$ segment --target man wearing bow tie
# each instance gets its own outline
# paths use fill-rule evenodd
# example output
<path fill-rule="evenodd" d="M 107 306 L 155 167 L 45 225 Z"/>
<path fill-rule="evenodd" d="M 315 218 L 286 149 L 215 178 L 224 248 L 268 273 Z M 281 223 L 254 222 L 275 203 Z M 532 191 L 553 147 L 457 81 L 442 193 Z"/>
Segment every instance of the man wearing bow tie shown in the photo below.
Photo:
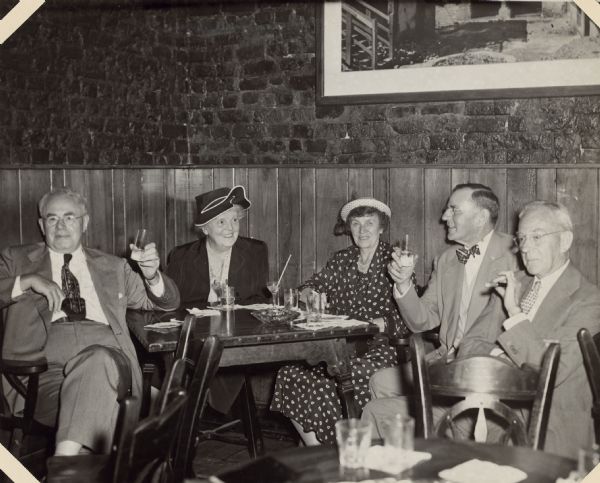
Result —
<path fill-rule="evenodd" d="M 494 227 L 498 218 L 499 200 L 489 187 L 475 183 L 455 185 L 442 217 L 447 229 L 447 239 L 459 245 L 446 249 L 437 259 L 427 288 L 420 299 L 410 281 L 415 266 L 401 263 L 400 257 L 394 254 L 388 270 L 395 283 L 394 296 L 406 325 L 414 332 L 422 332 L 439 327 L 439 338 L 440 346 L 426 356 L 429 362 L 441 360 L 448 361 L 455 358 L 463 338 L 486 305 L 493 290 L 485 285 L 500 272 L 517 269 L 517 261 L 512 249 L 511 236 L 495 231 Z M 405 387 L 411 380 L 410 368 L 384 368 L 371 377 L 370 388 L 374 398 L 390 397 L 409 393 L 412 389 Z"/>
<path fill-rule="evenodd" d="M 39 224 L 46 242 L 4 249 L 0 255 L 0 305 L 6 308 L 2 355 L 5 359 L 34 360 L 42 356 L 47 359 L 48 370 L 40 375 L 35 419 L 44 424 L 57 427 L 56 454 L 68 456 L 82 451 L 109 452 L 118 411 L 116 398 L 120 387 L 126 390 L 130 385 L 133 396 L 139 397 L 141 392 L 141 372 L 125 320 L 126 309 L 131 308 L 173 310 L 179 306 L 179 292 L 173 281 L 159 272 L 159 258 L 154 242 L 142 249 L 132 248 L 131 265 L 125 259 L 81 246 L 90 219 L 85 201 L 81 195 L 68 189 L 59 189 L 43 196 L 39 204 Z M 4 392 L 14 412 L 23 404 L 9 391 Z"/>

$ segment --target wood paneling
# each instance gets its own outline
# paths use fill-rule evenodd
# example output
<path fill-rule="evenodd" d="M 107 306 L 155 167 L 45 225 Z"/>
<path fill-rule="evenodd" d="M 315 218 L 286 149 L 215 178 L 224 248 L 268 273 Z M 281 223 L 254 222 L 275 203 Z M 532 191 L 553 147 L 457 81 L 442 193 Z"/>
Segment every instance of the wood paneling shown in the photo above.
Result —
<path fill-rule="evenodd" d="M 269 245 L 270 277 L 279 274 L 290 252 L 293 256 L 284 278 L 284 286 L 297 285 L 323 267 L 333 252 L 348 245 L 351 241 L 345 236 L 334 236 L 333 231 L 341 206 L 353 196 L 373 196 L 389 204 L 393 213 L 390 229 L 385 238 L 393 241 L 409 234 L 411 245 L 420 255 L 417 273 L 422 284 L 428 280 L 434 256 L 446 247 L 444 225 L 439 221 L 453 184 L 465 182 L 479 182 L 492 186 L 501 201 L 500 227 L 514 233 L 518 212 L 526 202 L 536 199 L 560 200 L 570 209 L 575 226 L 575 241 L 571 253 L 573 261 L 591 281 L 598 282 L 600 273 L 598 235 L 600 219 L 599 168 L 580 166 L 569 167 L 434 167 L 280 167 L 132 169 L 50 170 L 10 169 L 0 170 L 0 197 L 4 210 L 0 227 L 3 233 L 1 246 L 40 241 L 41 237 L 37 224 L 37 201 L 51 187 L 69 186 L 87 196 L 91 218 L 86 244 L 119 255 L 125 255 L 138 227 L 147 227 L 157 245 L 164 265 L 168 253 L 173 247 L 194 240 L 195 196 L 214 188 L 239 184 L 246 187 L 252 206 L 242 224 L 240 233 L 264 240 Z"/>

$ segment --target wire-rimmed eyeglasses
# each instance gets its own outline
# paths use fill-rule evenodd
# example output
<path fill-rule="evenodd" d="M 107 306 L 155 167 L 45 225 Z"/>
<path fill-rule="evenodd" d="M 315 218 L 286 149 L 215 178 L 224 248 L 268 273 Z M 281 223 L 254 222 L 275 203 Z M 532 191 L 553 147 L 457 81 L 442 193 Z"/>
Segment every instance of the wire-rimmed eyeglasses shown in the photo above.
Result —
<path fill-rule="evenodd" d="M 538 232 L 530 234 L 521 234 L 517 233 L 513 238 L 514 244 L 520 248 L 522 248 L 525 244 L 528 239 L 534 244 L 532 245 L 538 245 L 542 238 L 551 235 L 563 232 L 565 230 L 555 231 L 546 233 Z"/>
<path fill-rule="evenodd" d="M 68 214 L 63 216 L 54 215 L 50 215 L 43 218 L 48 226 L 52 227 L 58 224 L 61 219 L 65 225 L 70 227 L 74 225 L 76 221 L 85 216 L 86 215 L 78 215 Z"/>

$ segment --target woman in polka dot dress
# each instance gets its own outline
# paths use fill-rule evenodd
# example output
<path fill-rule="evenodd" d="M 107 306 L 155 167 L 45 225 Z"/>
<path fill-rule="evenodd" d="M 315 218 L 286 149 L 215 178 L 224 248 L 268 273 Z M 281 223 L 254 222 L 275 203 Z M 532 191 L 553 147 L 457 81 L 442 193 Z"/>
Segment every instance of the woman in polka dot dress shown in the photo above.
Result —
<path fill-rule="evenodd" d="M 311 290 L 326 294 L 329 312 L 347 315 L 358 320 L 371 320 L 383 330 L 389 328 L 396 335 L 406 336 L 409 332 L 402 321 L 392 295 L 393 284 L 387 273 L 387 265 L 391 257 L 392 249 L 388 243 L 380 240 L 380 236 L 388 226 L 391 211 L 387 205 L 372 198 L 360 198 L 347 203 L 342 209 L 340 215 L 345 224 L 345 232 L 351 234 L 354 245 L 335 253 L 323 269 L 300 287 L 304 297 Z M 271 410 L 280 412 L 290 418 L 306 445 L 322 443 L 335 444 L 334 423 L 342 418 L 341 403 L 336 390 L 335 380 L 328 375 L 323 364 L 314 367 L 298 364 L 282 367 L 278 372 Z M 380 368 L 389 367 L 397 364 L 396 350 L 389 345 L 387 335 L 380 334 L 369 342 L 369 348 L 366 353 L 351 358 L 351 366 L 356 402 L 361 410 L 370 398 L 368 385 L 371 375 Z"/>

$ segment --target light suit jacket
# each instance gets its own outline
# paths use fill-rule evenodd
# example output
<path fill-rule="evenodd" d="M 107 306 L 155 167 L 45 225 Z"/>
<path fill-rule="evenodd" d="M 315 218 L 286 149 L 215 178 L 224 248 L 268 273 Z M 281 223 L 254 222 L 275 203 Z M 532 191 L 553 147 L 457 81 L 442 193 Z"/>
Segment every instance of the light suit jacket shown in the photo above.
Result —
<path fill-rule="evenodd" d="M 32 360 L 45 355 L 44 349 L 52 315 L 48 308 L 47 300 L 41 295 L 28 290 L 16 299 L 11 298 L 16 276 L 36 273 L 52 281 L 51 263 L 48 249 L 44 243 L 39 244 L 7 248 L 0 253 L 0 306 L 6 307 L 4 313 L 4 334 L 2 352 L 3 358 L 21 360 Z M 159 299 L 148 290 L 141 276 L 132 270 L 126 259 L 107 254 L 98 250 L 83 248 L 92 280 L 104 313 L 121 349 L 130 361 L 132 372 L 132 395 L 140 397 L 142 378 L 139 364 L 126 322 L 126 309 L 150 309 L 175 310 L 179 304 L 179 293 L 175 283 L 163 274 L 165 293 Z"/>
<path fill-rule="evenodd" d="M 428 360 L 433 361 L 445 357 L 454 342 L 458 328 L 460 304 L 464 273 L 464 265 L 458 261 L 456 254 L 456 245 L 444 251 L 437 260 L 426 290 L 420 299 L 414 290 L 409 290 L 402 298 L 396 298 L 401 314 L 407 326 L 414 332 L 422 332 L 439 327 L 440 347 L 428 355 Z M 491 290 L 485 286 L 499 271 L 516 269 L 518 261 L 512 250 L 512 239 L 509 235 L 493 231 L 492 235 L 474 284 L 472 296 L 468 310 L 465 328 L 465 335 L 489 301 Z"/>
<path fill-rule="evenodd" d="M 499 296 L 494 296 L 463 342 L 459 356 L 489 355 L 490 351 L 499 344 L 513 362 L 519 366 L 526 363 L 539 367 L 548 342 L 559 341 L 561 350 L 559 365 L 550 412 L 547 435 L 544 450 L 576 459 L 579 447 L 591 447 L 593 440 L 593 425 L 591 415 L 592 397 L 577 339 L 578 329 L 585 327 L 593 334 L 600 332 L 600 291 L 583 277 L 580 271 L 570 263 L 543 300 L 533 319 L 522 321 L 506 332 L 502 326 L 505 319 L 497 307 L 504 304 Z M 521 283 L 521 297 L 530 288 L 533 278 L 521 271 L 517 276 Z"/>

